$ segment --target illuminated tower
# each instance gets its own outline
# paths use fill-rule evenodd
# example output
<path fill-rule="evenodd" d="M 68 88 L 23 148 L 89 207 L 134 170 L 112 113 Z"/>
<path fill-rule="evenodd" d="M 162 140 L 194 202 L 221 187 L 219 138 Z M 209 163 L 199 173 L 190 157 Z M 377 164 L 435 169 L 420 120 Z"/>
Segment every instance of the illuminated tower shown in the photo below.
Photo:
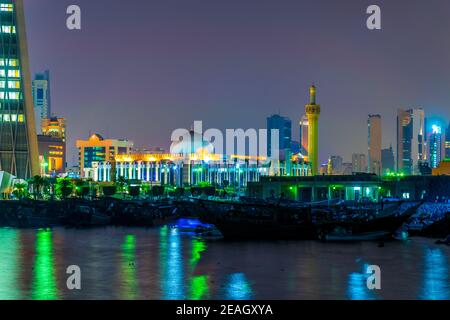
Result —
<path fill-rule="evenodd" d="M 310 103 L 305 106 L 306 113 L 308 120 L 309 124 L 308 137 L 308 158 L 311 164 L 311 169 L 312 175 L 317 175 L 319 170 L 318 161 L 318 122 L 320 114 L 320 105 L 316 104 L 316 88 L 313 84 L 310 88 Z"/>
<path fill-rule="evenodd" d="M 0 171 L 6 171 L 19 178 L 25 179 L 39 174 L 38 149 L 33 106 L 33 102 L 26 36 L 23 0 L 0 0 L 0 128 Z"/>

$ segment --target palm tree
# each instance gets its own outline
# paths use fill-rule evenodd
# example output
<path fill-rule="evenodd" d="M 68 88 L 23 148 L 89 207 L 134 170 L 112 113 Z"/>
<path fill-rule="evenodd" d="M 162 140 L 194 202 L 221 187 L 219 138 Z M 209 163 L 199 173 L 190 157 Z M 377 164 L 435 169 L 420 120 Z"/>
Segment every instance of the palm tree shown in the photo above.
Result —
<path fill-rule="evenodd" d="M 72 195 L 74 189 L 74 185 L 70 179 L 66 178 L 65 178 L 58 179 L 58 180 L 56 188 L 58 194 L 60 198 L 64 200 L 68 198 L 68 197 Z"/>
<path fill-rule="evenodd" d="M 32 187 L 32 193 L 34 197 L 35 201 L 36 200 L 40 197 L 41 197 L 41 190 L 44 183 L 44 180 L 41 176 L 37 175 L 30 180 L 30 184 Z"/>
<path fill-rule="evenodd" d="M 127 183 L 126 179 L 122 176 L 119 176 L 116 182 L 117 187 L 119 191 L 122 195 L 123 198 L 125 198 L 125 191 Z"/>
<path fill-rule="evenodd" d="M 14 186 L 13 195 L 20 200 L 21 200 L 26 197 L 27 193 L 28 184 L 26 183 L 15 183 Z"/>

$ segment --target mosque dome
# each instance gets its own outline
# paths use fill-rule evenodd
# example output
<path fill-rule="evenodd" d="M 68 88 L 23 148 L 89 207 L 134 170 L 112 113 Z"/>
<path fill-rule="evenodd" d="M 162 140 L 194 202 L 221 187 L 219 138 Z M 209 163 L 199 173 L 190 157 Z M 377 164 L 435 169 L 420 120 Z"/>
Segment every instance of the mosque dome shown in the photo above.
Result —
<path fill-rule="evenodd" d="M 209 142 L 203 139 L 203 135 L 193 131 L 190 131 L 181 137 L 180 141 L 176 141 L 172 143 L 170 150 L 172 154 L 182 154 L 184 155 L 201 153 L 214 154 L 214 146 Z"/>

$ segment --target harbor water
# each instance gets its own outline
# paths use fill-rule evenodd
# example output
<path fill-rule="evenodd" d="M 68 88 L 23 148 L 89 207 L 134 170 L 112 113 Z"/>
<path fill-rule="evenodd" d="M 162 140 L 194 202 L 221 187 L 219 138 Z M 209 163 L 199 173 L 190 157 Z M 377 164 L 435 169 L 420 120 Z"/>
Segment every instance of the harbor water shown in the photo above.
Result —
<path fill-rule="evenodd" d="M 74 229 L 58 228 L 45 230 L 17 229 L 0 228 L 0 299 L 193 299 L 390 299 L 450 299 L 450 246 L 435 245 L 434 240 L 419 238 L 385 243 L 384 247 L 373 242 L 339 243 L 325 243 L 313 241 L 265 241 L 243 242 L 206 241 L 190 233 L 186 233 L 177 228 L 164 226 L 159 228 L 121 228 L 111 227 L 91 229 Z M 67 285 L 67 268 L 72 265 L 80 266 L 81 272 L 81 290 L 68 290 Z M 381 270 L 381 290 L 368 290 L 367 279 L 370 275 L 366 272 L 369 265 L 378 265 Z"/>

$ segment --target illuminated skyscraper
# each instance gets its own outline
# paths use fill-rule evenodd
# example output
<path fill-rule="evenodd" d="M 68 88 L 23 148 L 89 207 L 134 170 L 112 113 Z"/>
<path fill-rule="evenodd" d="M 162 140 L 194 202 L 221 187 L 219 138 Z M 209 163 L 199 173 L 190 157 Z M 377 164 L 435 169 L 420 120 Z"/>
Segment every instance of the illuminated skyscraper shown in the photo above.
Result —
<path fill-rule="evenodd" d="M 382 171 L 381 154 L 382 138 L 381 119 L 381 115 L 369 115 L 368 122 L 368 172 L 376 174 L 381 176 Z"/>
<path fill-rule="evenodd" d="M 397 170 L 402 173 L 415 175 L 420 174 L 420 164 L 424 162 L 426 157 L 425 140 L 425 123 L 424 110 L 420 108 L 415 109 L 403 110 L 399 109 L 397 119 Z"/>
<path fill-rule="evenodd" d="M 318 149 L 318 122 L 321 111 L 320 105 L 316 104 L 316 88 L 313 84 L 310 88 L 310 103 L 305 106 L 306 113 L 308 120 L 309 124 L 308 137 L 308 158 L 311 165 L 311 171 L 313 176 L 319 174 Z"/>
<path fill-rule="evenodd" d="M 429 135 L 428 139 L 429 145 L 429 155 L 430 167 L 433 169 L 438 167 L 444 156 L 444 137 L 441 127 L 437 125 L 432 125 L 432 131 Z"/>
<path fill-rule="evenodd" d="M 28 51 L 26 37 L 23 0 L 0 0 L 0 128 L 0 171 L 6 171 L 19 178 L 25 179 L 35 175 L 39 174 L 38 149 L 34 115 L 31 82 L 29 71 Z"/>
<path fill-rule="evenodd" d="M 50 82 L 50 73 L 47 69 L 45 72 L 36 74 L 32 84 L 34 102 L 36 122 L 37 129 L 41 131 L 41 126 L 42 120 L 47 119 L 51 117 L 51 105 Z"/>

